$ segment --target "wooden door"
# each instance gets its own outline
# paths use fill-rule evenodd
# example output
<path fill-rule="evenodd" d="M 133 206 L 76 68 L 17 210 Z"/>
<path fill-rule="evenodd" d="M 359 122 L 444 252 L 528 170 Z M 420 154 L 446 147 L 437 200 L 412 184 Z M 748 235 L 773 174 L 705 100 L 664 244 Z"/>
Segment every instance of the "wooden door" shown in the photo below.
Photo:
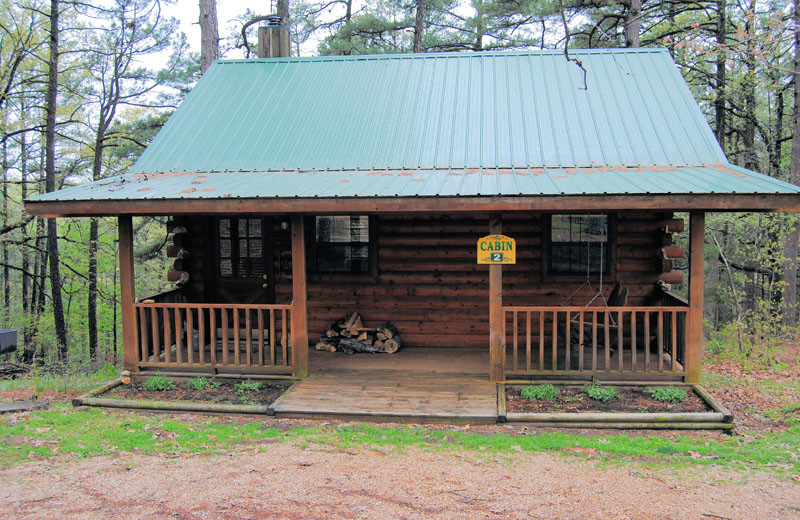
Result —
<path fill-rule="evenodd" d="M 215 241 L 216 247 L 215 264 L 215 296 L 218 303 L 251 304 L 274 304 L 274 259 L 272 233 L 272 217 L 223 217 L 215 219 Z"/>

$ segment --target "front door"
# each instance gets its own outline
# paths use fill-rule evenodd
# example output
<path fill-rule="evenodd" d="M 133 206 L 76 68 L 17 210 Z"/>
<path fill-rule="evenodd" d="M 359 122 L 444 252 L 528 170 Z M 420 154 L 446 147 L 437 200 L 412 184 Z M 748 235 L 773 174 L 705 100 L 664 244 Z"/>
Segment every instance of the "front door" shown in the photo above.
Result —
<path fill-rule="evenodd" d="M 216 301 L 222 303 L 245 304 L 274 304 L 274 262 L 272 232 L 272 217 L 243 217 L 229 218 L 225 217 L 216 219 L 215 236 L 217 264 L 214 268 Z"/>

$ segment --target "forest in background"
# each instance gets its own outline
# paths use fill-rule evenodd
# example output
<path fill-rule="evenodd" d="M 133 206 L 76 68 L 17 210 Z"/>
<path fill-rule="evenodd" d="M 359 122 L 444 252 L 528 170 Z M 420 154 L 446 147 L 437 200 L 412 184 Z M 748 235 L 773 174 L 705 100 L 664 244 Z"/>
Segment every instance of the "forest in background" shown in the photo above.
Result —
<path fill-rule="evenodd" d="M 196 11 L 202 34 L 195 53 L 175 20 L 164 16 L 160 0 L 116 0 L 80 2 L 61 0 L 0 0 L 0 126 L 2 175 L 0 219 L 0 327 L 21 331 L 16 361 L 53 370 L 90 370 L 121 361 L 121 332 L 115 219 L 43 219 L 24 214 L 22 200 L 69 185 L 121 174 L 131 166 L 213 59 L 255 56 L 256 30 L 272 9 L 266 1 L 260 10 L 248 10 L 230 24 L 229 34 L 220 34 L 215 0 L 180 3 Z M 731 162 L 800 185 L 800 121 L 800 33 L 800 2 L 764 1 L 521 0 L 305 1 L 278 0 L 274 10 L 292 31 L 294 54 L 357 54 L 524 49 L 556 49 L 566 52 L 574 48 L 659 46 L 668 48 Z M 797 225 L 793 214 L 708 214 L 706 240 L 706 326 L 712 348 L 727 349 L 743 357 L 769 359 L 769 352 L 797 327 Z M 135 218 L 136 295 L 145 296 L 166 289 L 165 218 Z"/>

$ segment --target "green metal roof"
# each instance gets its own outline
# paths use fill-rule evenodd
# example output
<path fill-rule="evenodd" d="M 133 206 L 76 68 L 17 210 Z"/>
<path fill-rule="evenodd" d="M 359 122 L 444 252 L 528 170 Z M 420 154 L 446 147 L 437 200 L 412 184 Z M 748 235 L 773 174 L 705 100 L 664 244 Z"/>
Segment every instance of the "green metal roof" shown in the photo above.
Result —
<path fill-rule="evenodd" d="M 587 70 L 587 90 L 583 90 L 583 73 L 560 52 L 459 53 L 239 60 L 215 62 L 132 169 L 132 173 L 176 171 L 249 171 L 308 169 L 357 170 L 376 169 L 694 165 L 726 162 L 725 158 L 689 90 L 666 50 L 659 49 L 571 51 Z"/>
<path fill-rule="evenodd" d="M 657 49 L 571 50 L 587 71 L 585 90 L 582 71 L 557 51 L 420 54 L 217 61 L 193 89 L 128 174 L 43 195 L 33 202 L 95 200 L 149 200 L 197 198 L 280 198 L 522 195 L 683 194 L 798 194 L 798 187 L 729 164 L 667 50 Z"/>

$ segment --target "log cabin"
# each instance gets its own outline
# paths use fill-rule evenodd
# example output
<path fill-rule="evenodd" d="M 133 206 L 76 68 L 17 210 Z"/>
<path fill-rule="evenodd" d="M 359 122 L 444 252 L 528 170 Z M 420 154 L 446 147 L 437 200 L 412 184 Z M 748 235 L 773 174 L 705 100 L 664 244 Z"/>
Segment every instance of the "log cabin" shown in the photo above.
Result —
<path fill-rule="evenodd" d="M 328 324 L 357 310 L 366 323 L 392 322 L 403 339 L 403 348 L 386 360 L 426 350 L 444 352 L 436 362 L 455 366 L 478 352 L 487 380 L 530 379 L 673 381 L 700 382 L 705 213 L 717 211 L 799 211 L 800 197 L 795 186 L 729 163 L 668 51 L 659 48 L 569 50 L 585 71 L 554 51 L 454 53 L 287 58 L 286 30 L 279 26 L 260 29 L 259 59 L 215 61 L 127 174 L 56 191 L 25 201 L 28 213 L 45 216 L 113 216 L 118 218 L 125 368 L 139 374 L 163 370 L 202 374 L 290 375 L 301 378 L 325 366 L 331 353 L 308 353 Z M 170 278 L 176 289 L 155 296 L 134 294 L 133 217 L 168 216 Z M 515 262 L 479 263 L 478 240 L 490 234 L 514 241 Z M 687 223 L 678 215 L 688 215 L 688 252 L 673 239 Z M 688 299 L 677 297 L 668 287 L 688 283 Z M 673 260 L 688 257 L 688 274 L 673 268 Z"/>

